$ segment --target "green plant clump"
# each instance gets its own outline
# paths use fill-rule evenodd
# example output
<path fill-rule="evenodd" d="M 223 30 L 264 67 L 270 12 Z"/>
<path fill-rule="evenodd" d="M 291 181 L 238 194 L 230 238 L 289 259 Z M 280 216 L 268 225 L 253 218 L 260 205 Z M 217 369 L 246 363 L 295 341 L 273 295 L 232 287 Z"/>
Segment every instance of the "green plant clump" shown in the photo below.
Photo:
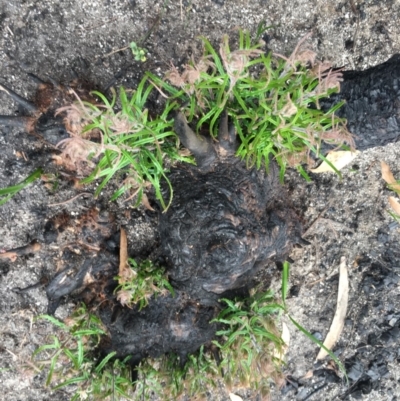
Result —
<path fill-rule="evenodd" d="M 167 278 L 165 273 L 165 269 L 155 264 L 149 260 L 145 260 L 140 263 L 137 262 L 133 259 L 129 259 L 130 268 L 124 271 L 124 277 L 117 277 L 119 284 L 115 291 L 116 292 L 118 301 L 123 305 L 130 307 L 133 305 L 138 304 L 140 310 L 148 305 L 149 299 L 154 296 L 161 295 L 165 295 L 169 292 L 174 296 L 174 291 Z"/>
<path fill-rule="evenodd" d="M 173 122 L 168 116 L 172 109 L 172 103 L 167 106 L 159 116 L 150 118 L 146 103 L 153 88 L 145 76 L 139 84 L 137 89 L 130 95 L 121 87 L 119 93 L 120 110 L 116 111 L 117 97 L 115 93 L 111 102 L 100 92 L 92 92 L 101 100 L 101 104 L 95 104 L 79 101 L 75 104 L 60 110 L 65 113 L 70 125 L 76 127 L 76 132 L 70 132 L 71 137 L 60 142 L 58 146 L 63 150 L 61 156 L 80 173 L 87 176 L 81 183 L 89 183 L 98 179 L 102 179 L 95 193 L 97 197 L 113 176 L 117 176 L 122 184 L 110 200 L 114 200 L 126 192 L 131 191 L 131 197 L 137 196 L 137 205 L 145 198 L 145 189 L 150 186 L 154 187 L 155 194 L 164 209 L 167 209 L 172 199 L 173 191 L 167 176 L 165 164 L 167 158 L 170 162 L 177 161 L 191 161 L 180 154 L 176 144 L 177 138 L 173 130 Z M 162 178 L 169 186 L 169 198 L 164 200 L 161 190 L 161 182 Z M 83 129 L 78 125 L 73 123 L 77 119 L 83 122 Z"/>
<path fill-rule="evenodd" d="M 27 186 L 29 185 L 39 178 L 40 178 L 43 173 L 43 172 L 42 168 L 38 168 L 31 174 L 21 182 L 15 185 L 0 189 L 0 206 L 4 205 L 6 203 L 15 195 Z"/>
<path fill-rule="evenodd" d="M 117 399 L 121 397 L 130 398 L 129 394 L 133 392 L 132 383 L 129 378 L 130 368 L 127 363 L 128 357 L 123 361 L 114 358 L 116 352 L 108 354 L 103 360 L 98 360 L 95 351 L 101 339 L 106 333 L 99 318 L 87 311 L 86 306 L 82 304 L 65 323 L 60 321 L 51 316 L 45 315 L 37 317 L 49 321 L 60 329 L 57 335 L 50 336 L 51 343 L 43 345 L 33 353 L 31 362 L 28 367 L 33 367 L 36 372 L 46 371 L 46 386 L 52 385 L 52 391 L 67 387 L 75 389 L 70 401 L 83 400 L 90 400 Z"/>
<path fill-rule="evenodd" d="M 203 57 L 196 63 L 193 59 L 181 73 L 174 67 L 165 75 L 170 84 L 149 73 L 152 80 L 170 94 L 169 103 L 175 101 L 181 105 L 189 121 L 196 126 L 197 132 L 207 130 L 216 138 L 218 129 L 217 122 L 224 108 L 230 115 L 240 139 L 240 143 L 237 155 L 246 160 L 249 167 L 255 165 L 259 169 L 263 164 L 267 167 L 271 158 L 275 158 L 280 165 L 282 180 L 287 166 L 298 168 L 303 175 L 308 178 L 302 166 L 305 162 L 311 162 L 310 155 L 326 160 L 320 152 L 320 145 L 324 142 L 342 147 L 345 143 L 354 144 L 345 126 L 345 121 L 335 116 L 334 112 L 341 107 L 342 103 L 337 104 L 326 112 L 319 109 L 319 100 L 339 90 L 340 73 L 332 72 L 328 65 L 315 63 L 315 54 L 309 51 L 299 51 L 299 45 L 289 58 L 260 50 L 260 44 L 253 44 L 248 33 L 240 31 L 239 50 L 231 51 L 229 45 L 229 38 L 225 36 L 217 53 L 207 39 L 203 38 L 205 48 Z"/>
<path fill-rule="evenodd" d="M 228 37 L 224 37 L 218 52 L 204 37 L 204 54 L 196 63 L 193 59 L 180 73 L 174 65 L 163 80 L 149 72 L 130 95 L 121 87 L 118 102 L 116 94 L 110 102 L 102 93 L 94 92 L 101 103 L 80 102 L 62 109 L 70 120 L 70 126 L 77 113 L 84 126 L 59 145 L 65 155 L 76 165 L 83 161 L 91 168 L 80 173 L 87 176 L 82 183 L 88 183 L 98 179 L 102 180 L 95 193 L 96 197 L 113 176 L 117 175 L 122 185 L 113 195 L 112 201 L 129 190 L 132 197 L 137 195 L 137 205 L 142 201 L 146 204 L 145 189 L 153 186 L 157 198 L 164 209 L 168 208 L 173 196 L 173 190 L 166 174 L 168 166 L 177 161 L 194 162 L 178 149 L 178 139 L 173 130 L 173 111 L 180 110 L 184 112 L 189 122 L 200 132 L 208 131 L 214 138 L 217 134 L 217 124 L 222 111 L 226 109 L 233 122 L 240 140 L 237 155 L 246 161 L 248 166 L 267 167 L 272 157 L 280 164 L 282 181 L 287 167 L 296 167 L 307 180 L 308 176 L 303 167 L 304 163 L 313 163 L 313 157 L 326 160 L 320 150 L 322 143 L 344 147 L 346 143 L 352 147 L 353 141 L 345 126 L 345 121 L 335 116 L 335 112 L 343 103 L 338 103 L 326 112 L 319 109 L 319 100 L 339 90 L 340 73 L 331 71 L 328 65 L 315 63 L 315 54 L 309 51 L 299 51 L 300 44 L 289 58 L 261 50 L 258 43 L 254 44 L 248 33 L 240 31 L 238 49 L 231 52 Z M 150 116 L 147 108 L 149 99 L 154 90 L 159 91 L 166 100 L 160 115 Z M 169 185 L 169 198 L 164 200 L 161 190 L 161 179 Z M 325 161 L 336 171 L 330 162 Z"/>
<path fill-rule="evenodd" d="M 223 386 L 230 393 L 242 388 L 251 388 L 267 400 L 271 384 L 281 385 L 284 381 L 281 371 L 286 346 L 276 325 L 283 313 L 287 313 L 285 302 L 288 292 L 289 264 L 285 263 L 282 278 L 282 301 L 278 302 L 272 291 L 253 291 L 252 295 L 243 299 L 221 299 L 225 306 L 214 320 L 219 326 L 214 343 L 203 345 L 197 353 L 190 355 L 183 366 L 178 355 L 168 354 L 158 359 L 144 359 L 137 368 L 138 379 L 132 383 L 130 375 L 129 357 L 122 361 L 114 358 L 116 353 L 112 353 L 98 361 L 95 350 L 106 333 L 99 319 L 87 310 L 84 305 L 78 308 L 73 315 L 63 323 L 48 315 L 40 316 L 51 322 L 60 329 L 57 335 L 51 335 L 51 343 L 39 347 L 34 353 L 30 365 L 38 372 L 45 370 L 47 375 L 46 385 L 52 385 L 52 391 L 68 386 L 74 390 L 71 400 L 111 400 L 127 399 L 140 401 L 154 399 L 155 395 L 164 400 L 175 400 L 187 397 L 194 399 L 202 399 Z M 289 316 L 289 318 L 297 328 L 317 345 L 326 348 L 306 330 Z M 345 375 L 344 368 L 338 359 L 331 351 L 327 351 Z M 146 272 L 150 277 L 154 270 L 150 269 Z"/>
<path fill-rule="evenodd" d="M 203 346 L 197 353 L 188 356 L 188 360 L 182 368 L 178 355 L 169 354 L 157 360 L 147 359 L 142 361 L 138 368 L 138 381 L 131 383 L 128 357 L 123 361 L 113 359 L 116 353 L 111 353 L 101 360 L 97 360 L 95 350 L 106 333 L 97 317 L 87 311 L 83 304 L 65 323 L 47 315 L 41 317 L 56 325 L 60 330 L 57 335 L 52 335 L 50 343 L 40 347 L 34 352 L 31 365 L 38 371 L 47 371 L 46 386 L 52 385 L 52 391 L 68 386 L 75 390 L 71 400 L 121 399 L 121 397 L 136 400 L 150 400 L 156 394 L 166 400 L 176 400 L 183 396 L 202 397 L 224 384 L 229 391 L 242 387 L 248 387 L 266 394 L 273 379 L 279 379 L 279 366 L 282 362 L 276 356 L 283 343 L 275 326 L 276 316 L 283 310 L 282 305 L 276 303 L 272 292 L 268 291 L 243 300 L 223 300 L 226 306 L 215 320 L 222 327 L 216 334 L 214 345 Z M 211 349 L 220 356 L 216 360 Z"/>

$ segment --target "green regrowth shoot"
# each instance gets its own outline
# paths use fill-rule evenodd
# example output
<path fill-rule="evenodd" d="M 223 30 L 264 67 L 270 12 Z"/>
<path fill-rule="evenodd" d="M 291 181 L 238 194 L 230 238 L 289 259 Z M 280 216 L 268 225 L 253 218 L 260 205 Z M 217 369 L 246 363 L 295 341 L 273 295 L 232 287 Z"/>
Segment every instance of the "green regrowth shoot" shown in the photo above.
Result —
<path fill-rule="evenodd" d="M 283 310 L 283 306 L 277 303 L 272 291 L 263 292 L 242 300 L 233 300 L 222 299 L 225 307 L 214 321 L 218 322 L 220 329 L 216 334 L 216 341 L 201 348 L 197 353 L 188 356 L 187 362 L 181 367 L 179 357 L 171 353 L 158 360 L 145 359 L 137 368 L 139 378 L 136 384 L 136 394 L 143 395 L 144 399 L 149 400 L 154 393 L 164 399 L 172 400 L 188 397 L 202 399 L 222 384 L 229 393 L 240 388 L 250 388 L 263 395 L 267 395 L 272 382 L 282 384 L 283 377 L 280 371 L 283 343 L 276 325 L 277 318 Z"/>
<path fill-rule="evenodd" d="M 149 260 L 145 260 L 140 263 L 137 262 L 133 259 L 129 259 L 130 269 L 128 269 L 129 273 L 129 277 L 116 277 L 120 285 L 115 290 L 118 301 L 124 306 L 132 307 L 132 306 L 137 304 L 140 310 L 148 305 L 150 298 L 170 293 L 174 296 L 174 291 L 168 280 L 164 268 L 157 265 Z"/>
<path fill-rule="evenodd" d="M 33 368 L 36 372 L 44 370 L 47 374 L 46 383 L 54 391 L 68 386 L 73 391 L 71 401 L 98 400 L 114 400 L 122 397 L 129 398 L 133 392 L 132 383 L 129 378 L 130 368 L 127 362 L 129 358 L 122 361 L 114 359 L 115 353 L 111 353 L 101 360 L 97 358 L 95 350 L 105 332 L 100 319 L 87 311 L 86 307 L 82 305 L 64 323 L 46 314 L 38 318 L 48 320 L 58 328 L 57 334 L 49 337 L 49 343 L 41 346 L 33 354 L 32 359 L 27 368 Z"/>
<path fill-rule="evenodd" d="M 147 50 L 138 46 L 136 43 L 137 42 L 130 42 L 129 46 L 136 61 L 146 62 L 146 56 Z"/>
<path fill-rule="evenodd" d="M 6 203 L 14 196 L 23 189 L 34 181 L 42 176 L 43 172 L 42 168 L 38 168 L 31 174 L 26 178 L 18 184 L 1 189 L 0 190 L 0 206 L 4 205 Z"/>
<path fill-rule="evenodd" d="M 312 164 L 312 156 L 324 159 L 319 150 L 323 142 L 340 147 L 346 144 L 353 147 L 353 140 L 345 125 L 345 121 L 335 116 L 335 112 L 343 103 L 339 103 L 326 112 L 319 109 L 319 100 L 339 90 L 341 78 L 340 72 L 333 72 L 328 64 L 315 63 L 315 54 L 307 50 L 303 51 L 299 50 L 300 44 L 289 58 L 260 50 L 259 44 L 253 44 L 248 33 L 240 31 L 238 50 L 230 51 L 227 35 L 224 37 L 218 52 L 204 37 L 204 54 L 196 63 L 193 59 L 180 73 L 174 65 L 166 75 L 167 83 L 148 73 L 152 80 L 170 96 L 170 102 L 176 101 L 198 132 L 206 130 L 215 138 L 217 134 L 219 117 L 225 108 L 230 116 L 240 139 L 237 155 L 247 161 L 248 166 L 267 167 L 271 158 L 275 158 L 281 167 L 281 179 L 288 166 L 298 168 L 303 175 L 308 177 L 302 167 L 304 163 Z"/>
<path fill-rule="evenodd" d="M 170 183 L 166 174 L 166 162 L 170 163 L 174 161 L 189 161 L 189 158 L 182 156 L 177 148 L 177 137 L 172 130 L 173 122 L 168 116 L 172 109 L 172 104 L 168 105 L 158 117 L 150 118 L 146 103 L 153 87 L 145 77 L 130 95 L 121 87 L 119 93 L 120 109 L 116 110 L 117 97 L 115 93 L 111 102 L 102 94 L 98 92 L 92 93 L 100 99 L 101 103 L 97 104 L 79 101 L 72 105 L 59 109 L 59 113 L 65 113 L 65 123 L 69 130 L 70 138 L 62 141 L 57 145 L 62 149 L 61 162 L 68 167 L 75 170 L 82 176 L 87 176 L 81 183 L 89 183 L 97 179 L 101 179 L 94 196 L 98 196 L 109 181 L 116 175 L 122 184 L 110 200 L 114 200 L 126 192 L 131 191 L 131 197 L 137 196 L 137 205 L 142 201 L 145 189 L 151 185 L 154 189 L 156 197 L 163 208 L 167 209 L 172 199 L 173 193 Z M 161 190 L 161 182 L 162 178 L 169 187 L 169 198 L 164 200 Z"/>

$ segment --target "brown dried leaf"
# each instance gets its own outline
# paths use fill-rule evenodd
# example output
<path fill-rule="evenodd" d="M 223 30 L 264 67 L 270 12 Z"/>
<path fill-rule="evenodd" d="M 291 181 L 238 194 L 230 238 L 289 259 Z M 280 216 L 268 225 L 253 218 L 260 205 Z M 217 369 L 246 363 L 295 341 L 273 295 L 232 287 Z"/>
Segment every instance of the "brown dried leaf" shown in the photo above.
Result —
<path fill-rule="evenodd" d="M 381 167 L 382 177 L 385 182 L 389 185 L 391 189 L 397 192 L 398 190 L 400 193 L 400 185 L 394 177 L 392 173 L 388 164 L 383 161 L 381 161 Z"/>
<path fill-rule="evenodd" d="M 165 78 L 169 80 L 171 84 L 177 87 L 183 87 L 185 84 L 185 82 L 183 78 L 176 67 L 171 63 L 171 69 L 165 73 Z"/>
<path fill-rule="evenodd" d="M 14 262 L 16 261 L 18 256 L 16 252 L 10 251 L 8 252 L 4 252 L 0 253 L 0 259 L 9 259 L 9 261 Z"/>
<path fill-rule="evenodd" d="M 131 292 L 127 290 L 121 290 L 117 292 L 117 299 L 123 307 L 124 306 L 131 307 Z"/>
<path fill-rule="evenodd" d="M 301 379 L 303 380 L 304 379 L 308 379 L 312 377 L 313 377 L 313 370 L 309 370 Z"/>
<path fill-rule="evenodd" d="M 399 204 L 397 199 L 391 196 L 390 195 L 389 200 L 390 205 L 395 213 L 400 216 L 400 204 Z"/>
<path fill-rule="evenodd" d="M 346 264 L 346 257 L 341 257 L 339 272 L 339 280 L 338 295 L 336 311 L 329 331 L 327 335 L 323 344 L 327 349 L 331 350 L 338 340 L 343 329 L 346 315 L 347 311 L 348 301 L 349 286 L 348 281 L 348 272 Z M 316 359 L 320 360 L 326 357 L 328 354 L 325 349 L 321 348 L 318 354 Z"/>
<path fill-rule="evenodd" d="M 341 170 L 353 160 L 359 153 L 359 151 L 333 151 L 328 153 L 326 159 L 334 165 L 337 170 Z M 332 168 L 327 162 L 323 161 L 321 165 L 314 169 L 309 170 L 314 173 L 335 172 Z"/>
<path fill-rule="evenodd" d="M 313 51 L 309 49 L 303 49 L 305 50 L 301 50 L 295 55 L 296 61 L 300 62 L 303 65 L 309 65 L 314 66 L 314 65 L 316 61 L 316 53 Z"/>
<path fill-rule="evenodd" d="M 229 393 L 230 400 L 233 401 L 243 401 L 243 399 L 239 396 L 233 393 Z"/>
<path fill-rule="evenodd" d="M 132 279 L 132 278 L 134 274 L 128 263 L 128 252 L 127 245 L 128 247 L 127 241 L 127 237 L 125 229 L 121 228 L 120 237 L 120 251 L 119 274 L 119 284 L 122 284 Z"/>
<path fill-rule="evenodd" d="M 150 204 L 150 203 L 146 194 L 144 193 L 143 192 L 142 199 L 142 203 L 143 205 L 146 209 L 154 212 L 155 211 Z"/>
<path fill-rule="evenodd" d="M 289 117 L 297 113 L 297 109 L 296 105 L 292 102 L 290 95 L 291 94 L 287 94 L 287 100 L 284 107 L 281 110 L 281 114 L 285 117 Z"/>

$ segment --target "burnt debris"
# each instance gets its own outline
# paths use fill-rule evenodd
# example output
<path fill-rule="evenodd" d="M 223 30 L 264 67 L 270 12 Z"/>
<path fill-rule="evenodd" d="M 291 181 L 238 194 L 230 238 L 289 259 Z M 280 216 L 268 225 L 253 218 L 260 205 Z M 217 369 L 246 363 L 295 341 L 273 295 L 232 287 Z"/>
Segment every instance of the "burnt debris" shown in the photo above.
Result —
<path fill-rule="evenodd" d="M 268 170 L 251 168 L 234 156 L 237 146 L 235 133 L 228 120 L 227 114 L 222 112 L 218 141 L 196 135 L 191 129 L 181 113 L 175 115 L 175 130 L 181 141 L 195 156 L 197 166 L 177 164 L 168 175 L 174 191 L 173 201 L 168 211 L 159 215 L 159 232 L 162 256 L 166 259 L 168 277 L 176 293 L 153 298 L 147 307 L 140 311 L 137 306 L 130 309 L 119 304 L 113 292 L 116 286 L 114 278 L 118 273 L 118 260 L 115 250 L 109 248 L 110 239 L 119 234 L 113 216 L 104 216 L 95 208 L 73 222 L 69 217 L 61 215 L 48 222 L 44 239 L 49 243 L 57 242 L 71 222 L 78 234 L 62 249 L 59 269 L 45 290 L 49 299 L 49 312 L 54 313 L 61 299 L 69 294 L 84 301 L 89 305 L 96 305 L 103 321 L 109 330 L 110 338 L 101 345 L 101 352 L 116 351 L 118 357 L 132 356 L 131 363 L 136 364 L 146 356 L 156 357 L 168 352 L 176 352 L 184 362 L 187 354 L 195 351 L 212 340 L 217 329 L 216 324 L 209 324 L 221 308 L 219 299 L 245 293 L 253 287 L 255 276 L 270 263 L 285 261 L 294 244 L 302 244 L 300 221 L 282 194 L 277 165 L 271 160 Z M 328 109 L 343 98 L 347 102 L 337 114 L 348 119 L 349 130 L 356 135 L 356 146 L 361 149 L 397 141 L 399 135 L 400 83 L 400 56 L 396 55 L 382 65 L 360 72 L 352 71 L 344 72 L 340 93 L 320 102 L 323 109 Z M 55 116 L 55 109 L 75 100 L 73 93 L 56 84 L 40 82 L 37 100 L 32 104 L 4 86 L 0 87 L 22 107 L 23 113 L 19 117 L 0 116 L 0 125 L 19 127 L 30 133 L 38 133 L 47 141 L 54 144 L 65 138 L 68 130 L 61 119 Z M 39 250 L 39 246 L 30 246 L 8 252 L 12 257 Z M 163 195 L 168 196 L 167 185 Z"/>
<path fill-rule="evenodd" d="M 22 97 L 9 88 L 5 84 L 0 84 L 0 91 L 4 92 L 16 102 L 19 108 L 19 115 L 15 116 L 0 115 L 0 125 L 5 126 L 18 128 L 25 132 L 36 136 L 47 143 L 55 146 L 62 140 L 68 138 L 69 127 L 65 126 L 65 122 L 63 116 L 57 114 L 57 110 L 76 101 L 78 96 L 80 99 L 94 102 L 94 98 L 90 94 L 85 85 L 77 81 L 72 82 L 69 86 L 65 86 L 53 81 L 49 82 L 44 81 L 32 74 L 28 76 L 37 84 L 37 89 L 34 101 L 32 102 Z"/>
<path fill-rule="evenodd" d="M 345 103 L 335 114 L 346 119 L 348 129 L 354 136 L 356 150 L 363 150 L 374 147 L 387 145 L 398 141 L 400 136 L 400 54 L 396 54 L 384 63 L 362 71 L 343 71 L 343 81 L 340 86 L 340 93 L 331 95 L 329 99 L 322 99 L 320 103 L 323 110 L 327 110 L 343 99 Z"/>
<path fill-rule="evenodd" d="M 103 344 L 103 352 L 116 351 L 119 358 L 131 355 L 131 363 L 136 364 L 146 356 L 156 357 L 168 352 L 175 352 L 183 362 L 187 354 L 195 351 L 214 338 L 218 326 L 210 323 L 220 310 L 219 299 L 248 291 L 254 284 L 254 276 L 270 262 L 285 260 L 294 243 L 301 243 L 301 224 L 293 211 L 285 207 L 282 201 L 277 167 L 272 162 L 268 175 L 265 170 L 247 169 L 244 163 L 232 155 L 236 145 L 233 134 L 223 147 L 209 143 L 204 146 L 208 139 L 195 136 L 180 113 L 176 117 L 176 129 L 179 136 L 191 148 L 200 166 L 177 165 L 169 176 L 174 189 L 174 202 L 167 212 L 160 214 L 159 228 L 162 252 L 167 262 L 167 272 L 175 294 L 157 297 L 144 309 L 122 307 L 117 302 L 113 293 L 112 278 L 118 274 L 115 257 L 104 245 L 112 232 L 105 230 L 100 241 L 91 240 L 90 247 L 99 247 L 100 251 L 97 256 L 90 254 L 79 263 L 75 261 L 56 275 L 46 289 L 50 304 L 50 312 L 54 312 L 60 298 L 74 293 L 93 305 L 101 303 L 100 316 L 110 332 L 111 338 Z M 92 214 L 81 221 L 79 231 L 87 230 L 83 237 L 96 237 L 91 230 L 98 231 L 97 214 Z M 227 137 L 227 115 L 223 116 L 219 138 Z M 55 238 L 54 230 L 59 231 L 57 224 L 50 224 L 46 238 Z M 89 226 L 84 222 L 88 219 L 93 222 Z M 95 299 L 89 297 L 97 293 Z"/>

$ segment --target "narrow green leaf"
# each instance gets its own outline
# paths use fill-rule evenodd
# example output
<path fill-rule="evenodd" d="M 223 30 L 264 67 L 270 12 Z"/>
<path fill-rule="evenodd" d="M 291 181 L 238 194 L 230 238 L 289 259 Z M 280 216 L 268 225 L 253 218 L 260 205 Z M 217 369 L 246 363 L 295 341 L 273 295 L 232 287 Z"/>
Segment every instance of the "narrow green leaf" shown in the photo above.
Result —
<path fill-rule="evenodd" d="M 290 265 L 286 260 L 283 264 L 282 279 L 282 298 L 284 305 L 287 297 L 289 282 L 289 275 Z"/>
<path fill-rule="evenodd" d="M 343 365 L 333 352 L 325 347 L 322 342 L 321 342 L 317 339 L 309 332 L 305 329 L 296 321 L 289 315 L 289 318 L 296 327 L 307 337 L 316 344 L 325 350 L 335 362 L 338 366 L 340 370 L 343 374 L 346 379 L 347 384 L 348 386 L 348 377 L 344 366 Z"/>
<path fill-rule="evenodd" d="M 96 373 L 100 373 L 104 367 L 108 362 L 111 359 L 116 355 L 116 352 L 114 351 L 109 354 L 104 358 L 102 360 L 95 369 Z"/>

